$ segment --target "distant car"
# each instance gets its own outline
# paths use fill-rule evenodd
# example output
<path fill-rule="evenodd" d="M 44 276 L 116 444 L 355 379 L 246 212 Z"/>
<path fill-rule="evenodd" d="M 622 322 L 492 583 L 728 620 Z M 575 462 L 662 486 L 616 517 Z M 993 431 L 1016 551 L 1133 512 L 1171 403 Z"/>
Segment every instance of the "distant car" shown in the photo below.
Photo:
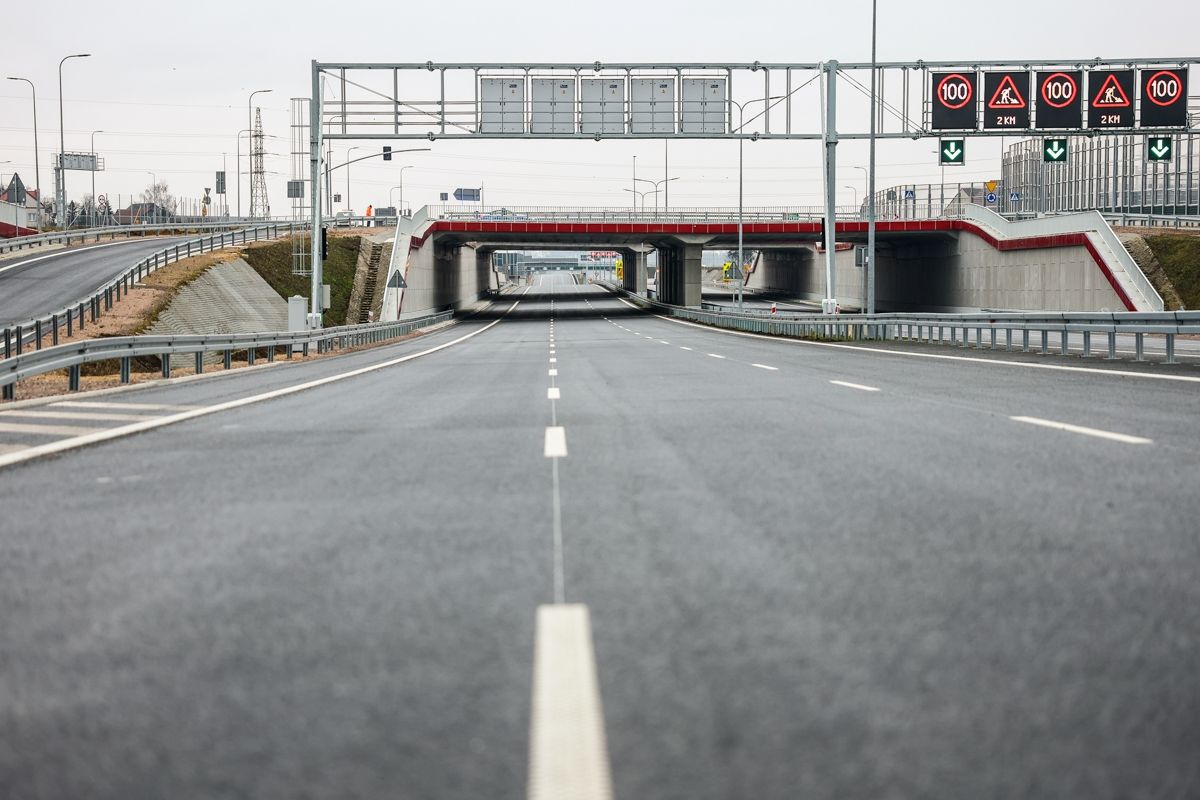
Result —
<path fill-rule="evenodd" d="M 499 220 L 503 221 L 516 220 L 526 220 L 530 218 L 527 215 L 511 211 L 505 208 L 502 208 L 497 210 L 491 211 L 481 215 L 480 219 L 487 220 Z"/>
<path fill-rule="evenodd" d="M 354 215 L 354 211 L 340 211 L 335 213 L 335 226 L 342 227 L 347 227 L 351 226 Z"/>

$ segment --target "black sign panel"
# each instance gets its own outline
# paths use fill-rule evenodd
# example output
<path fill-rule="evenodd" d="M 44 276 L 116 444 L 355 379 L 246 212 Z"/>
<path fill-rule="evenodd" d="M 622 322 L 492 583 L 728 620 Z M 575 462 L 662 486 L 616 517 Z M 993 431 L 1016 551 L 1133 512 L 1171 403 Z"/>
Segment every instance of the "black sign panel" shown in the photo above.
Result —
<path fill-rule="evenodd" d="M 931 127 L 935 130 L 976 130 L 977 124 L 976 73 L 972 71 L 952 73 L 932 73 L 932 114 Z"/>
<path fill-rule="evenodd" d="M 1118 70 L 1116 71 L 1091 71 L 1088 76 L 1088 127 L 1092 129 L 1117 128 L 1128 128 L 1134 126 L 1134 70 Z"/>
<path fill-rule="evenodd" d="M 985 104 L 983 129 L 1024 129 L 1029 127 L 1030 119 L 1030 78 L 1027 72 L 985 72 L 983 97 Z"/>
<path fill-rule="evenodd" d="M 1037 101 L 1036 127 L 1043 129 L 1077 129 L 1082 127 L 1082 75 L 1080 71 L 1039 71 L 1037 75 Z"/>
<path fill-rule="evenodd" d="M 1187 123 L 1187 70 L 1183 67 L 1169 69 L 1143 69 L 1140 76 L 1141 100 L 1140 121 L 1141 127 L 1184 127 Z"/>

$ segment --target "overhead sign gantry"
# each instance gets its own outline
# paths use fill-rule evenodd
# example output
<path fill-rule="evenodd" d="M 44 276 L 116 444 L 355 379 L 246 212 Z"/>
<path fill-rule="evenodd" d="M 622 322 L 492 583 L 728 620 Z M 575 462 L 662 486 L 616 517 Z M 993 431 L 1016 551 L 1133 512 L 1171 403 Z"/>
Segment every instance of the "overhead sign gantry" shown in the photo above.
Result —
<path fill-rule="evenodd" d="M 582 140 L 637 139 L 817 140 L 823 142 L 826 219 L 835 220 L 836 146 L 840 140 L 937 138 L 943 131 L 973 136 L 1054 135 L 1140 132 L 1170 146 L 1170 135 L 1188 128 L 1188 70 L 1200 57 L 1124 60 L 840 63 L 836 61 L 804 63 L 335 63 L 313 62 L 309 134 L 310 181 L 319 186 L 325 139 L 385 140 L 498 139 Z M 313 316 L 319 321 L 321 268 L 319 237 L 313 236 Z M 834 298 L 834 225 L 826 224 L 827 302 Z M 839 128 L 838 101 L 853 111 L 854 129 Z M 314 229 L 321 225 L 321 192 L 312 192 Z M 878 85 L 874 106 L 865 101 L 873 67 Z M 966 140 L 960 138 L 951 157 L 949 163 L 962 163 Z M 873 113 L 875 125 L 865 130 Z"/>

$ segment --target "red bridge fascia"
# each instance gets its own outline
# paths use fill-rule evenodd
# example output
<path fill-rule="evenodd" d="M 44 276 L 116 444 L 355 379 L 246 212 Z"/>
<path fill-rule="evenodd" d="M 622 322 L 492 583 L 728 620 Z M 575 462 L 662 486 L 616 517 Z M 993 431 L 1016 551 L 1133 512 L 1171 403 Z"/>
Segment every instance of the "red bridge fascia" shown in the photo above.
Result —
<path fill-rule="evenodd" d="M 435 220 L 422 236 L 412 238 L 412 247 L 421 247 L 427 238 L 437 233 L 488 234 L 563 234 L 604 236 L 737 235 L 738 225 L 730 222 L 712 223 L 561 222 L 471 220 Z M 1084 247 L 1128 311 L 1135 311 L 1136 307 L 1105 261 L 1084 232 L 1006 239 L 998 239 L 975 224 L 964 220 L 884 220 L 876 223 L 877 233 L 968 233 L 981 239 L 998 251 L 1016 251 L 1070 247 Z M 743 236 L 793 234 L 819 237 L 822 229 L 821 222 L 749 222 L 742 225 Z M 867 234 L 868 225 L 865 221 L 837 222 L 837 234 Z"/>

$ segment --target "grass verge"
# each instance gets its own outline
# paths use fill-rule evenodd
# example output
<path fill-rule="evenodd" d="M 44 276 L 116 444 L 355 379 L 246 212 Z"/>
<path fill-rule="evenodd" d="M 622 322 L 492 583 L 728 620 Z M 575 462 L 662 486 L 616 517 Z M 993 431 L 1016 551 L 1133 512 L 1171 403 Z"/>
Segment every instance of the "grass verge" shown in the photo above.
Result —
<path fill-rule="evenodd" d="M 1145 240 L 1174 286 L 1185 307 L 1192 310 L 1200 309 L 1200 236 L 1160 235 L 1145 235 Z"/>
<path fill-rule="evenodd" d="M 323 264 L 323 281 L 330 285 L 331 300 L 329 309 L 324 312 L 323 322 L 325 327 L 345 325 L 358 260 L 360 236 L 330 236 L 328 243 L 329 253 Z M 293 240 L 289 238 L 255 245 L 248 248 L 243 256 L 247 263 L 285 299 L 295 295 L 310 296 L 310 277 L 294 275 L 292 271 Z M 307 251 L 310 239 L 306 236 L 301 238 L 302 244 Z"/>

